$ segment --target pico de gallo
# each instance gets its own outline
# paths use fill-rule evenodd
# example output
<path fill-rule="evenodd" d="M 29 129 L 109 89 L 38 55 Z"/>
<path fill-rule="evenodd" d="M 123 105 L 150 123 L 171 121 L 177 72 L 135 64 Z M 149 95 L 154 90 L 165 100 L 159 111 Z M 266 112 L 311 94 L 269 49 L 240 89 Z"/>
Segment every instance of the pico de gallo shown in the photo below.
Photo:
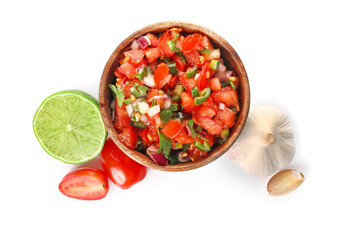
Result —
<path fill-rule="evenodd" d="M 114 98 L 111 104 L 114 126 L 118 132 L 118 139 L 128 147 L 147 154 L 159 165 L 175 164 L 203 159 L 215 147 L 225 142 L 229 136 L 229 129 L 233 127 L 240 109 L 237 90 L 239 86 L 239 80 L 233 70 L 228 70 L 221 56 L 220 49 L 214 47 L 207 36 L 198 33 L 188 34 L 183 34 L 181 28 L 173 28 L 160 33 L 149 33 L 134 40 L 131 45 L 130 49 L 124 52 L 114 73 L 115 77 L 115 84 L 108 85 L 113 90 Z"/>

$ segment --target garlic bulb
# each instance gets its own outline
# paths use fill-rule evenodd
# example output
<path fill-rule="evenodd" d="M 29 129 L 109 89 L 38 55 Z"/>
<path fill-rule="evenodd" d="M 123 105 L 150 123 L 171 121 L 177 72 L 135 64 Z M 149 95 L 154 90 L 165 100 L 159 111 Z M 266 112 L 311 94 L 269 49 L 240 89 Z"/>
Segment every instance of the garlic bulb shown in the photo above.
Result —
<path fill-rule="evenodd" d="M 227 153 L 229 158 L 240 166 L 243 170 L 252 175 L 262 177 L 271 175 L 276 171 L 285 167 L 292 161 L 295 153 L 294 135 L 287 115 L 279 108 L 271 106 L 261 106 L 253 109 L 250 113 L 244 128 L 239 138 Z"/>

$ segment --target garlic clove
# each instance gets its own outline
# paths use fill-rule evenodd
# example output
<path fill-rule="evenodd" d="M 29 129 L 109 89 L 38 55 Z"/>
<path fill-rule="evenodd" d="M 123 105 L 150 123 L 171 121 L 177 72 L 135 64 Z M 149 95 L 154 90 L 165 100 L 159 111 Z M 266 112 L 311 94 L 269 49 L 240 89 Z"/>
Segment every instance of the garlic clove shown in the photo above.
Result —
<path fill-rule="evenodd" d="M 304 175 L 300 172 L 296 170 L 292 169 L 288 169 L 281 171 L 274 175 L 269 181 L 267 185 L 267 190 L 271 196 L 281 196 L 291 192 L 296 189 L 301 185 L 304 180 Z"/>

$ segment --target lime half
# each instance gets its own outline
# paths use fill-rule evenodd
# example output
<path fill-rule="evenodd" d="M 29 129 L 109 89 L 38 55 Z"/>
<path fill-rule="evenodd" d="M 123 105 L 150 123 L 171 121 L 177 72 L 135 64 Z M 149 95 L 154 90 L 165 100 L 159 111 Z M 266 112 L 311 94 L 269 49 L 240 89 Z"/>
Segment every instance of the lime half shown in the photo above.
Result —
<path fill-rule="evenodd" d="M 53 157 L 67 163 L 74 164 L 78 164 L 86 162 L 96 157 L 101 151 L 105 142 L 107 135 L 101 116 L 97 100 L 90 95 L 84 92 L 76 90 L 69 90 L 56 93 L 45 99 L 36 112 L 33 121 L 33 130 L 38 140 L 45 151 Z"/>

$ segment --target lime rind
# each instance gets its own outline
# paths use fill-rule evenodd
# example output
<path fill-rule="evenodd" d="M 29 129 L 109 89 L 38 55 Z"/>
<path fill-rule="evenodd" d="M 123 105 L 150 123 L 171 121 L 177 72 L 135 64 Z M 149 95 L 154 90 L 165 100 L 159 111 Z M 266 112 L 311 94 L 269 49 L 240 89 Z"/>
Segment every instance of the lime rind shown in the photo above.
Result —
<path fill-rule="evenodd" d="M 66 163 L 75 164 L 80 164 L 91 160 L 100 154 L 107 137 L 107 133 L 101 117 L 98 101 L 90 95 L 82 91 L 76 90 L 68 90 L 55 93 L 44 100 L 36 112 L 33 119 L 33 129 L 36 137 L 43 148 L 47 153 L 53 157 Z"/>

